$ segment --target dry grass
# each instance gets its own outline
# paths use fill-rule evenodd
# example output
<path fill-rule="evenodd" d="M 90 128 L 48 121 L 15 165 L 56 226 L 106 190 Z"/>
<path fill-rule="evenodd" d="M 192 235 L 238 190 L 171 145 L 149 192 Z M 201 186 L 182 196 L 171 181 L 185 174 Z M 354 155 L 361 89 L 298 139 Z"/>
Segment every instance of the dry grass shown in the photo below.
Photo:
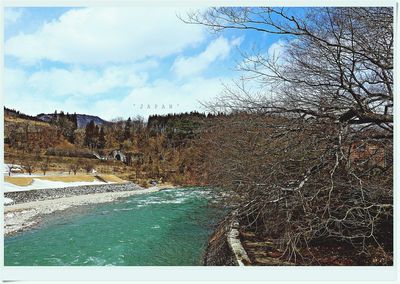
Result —
<path fill-rule="evenodd" d="M 32 184 L 34 178 L 37 179 L 52 181 L 57 182 L 93 182 L 98 180 L 95 176 L 89 175 L 70 175 L 66 176 L 52 176 L 30 177 L 15 177 L 5 176 L 5 182 L 11 183 L 18 186 L 27 186 Z M 99 175 L 98 176 L 108 182 L 123 183 L 128 182 L 114 175 L 109 174 Z"/>
<path fill-rule="evenodd" d="M 65 139 L 62 139 L 56 146 L 55 148 L 60 149 L 76 149 L 77 147 Z"/>
<path fill-rule="evenodd" d="M 120 178 L 114 175 L 110 174 L 102 174 L 98 176 L 100 176 L 100 178 L 101 178 L 108 182 L 124 183 L 127 182 L 127 181 Z"/>
<path fill-rule="evenodd" d="M 88 175 L 70 175 L 66 176 L 48 176 L 38 177 L 38 179 L 51 181 L 66 182 L 92 182 L 96 180 L 94 176 Z"/>
<path fill-rule="evenodd" d="M 11 183 L 18 186 L 26 186 L 30 185 L 33 181 L 33 178 L 31 177 L 14 177 L 6 176 L 5 178 L 4 176 L 4 181 L 10 183 Z"/>
<path fill-rule="evenodd" d="M 44 122 L 33 120 L 20 118 L 12 116 L 5 116 L 4 119 L 5 122 L 23 123 L 29 122 L 32 125 L 43 126 L 47 127 L 51 127 L 48 122 Z"/>

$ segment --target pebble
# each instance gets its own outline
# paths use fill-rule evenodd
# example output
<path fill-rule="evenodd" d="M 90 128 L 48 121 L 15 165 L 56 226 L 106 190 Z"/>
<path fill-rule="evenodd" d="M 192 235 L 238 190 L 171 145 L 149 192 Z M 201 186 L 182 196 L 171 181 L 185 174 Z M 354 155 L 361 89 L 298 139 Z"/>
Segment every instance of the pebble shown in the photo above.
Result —
<path fill-rule="evenodd" d="M 11 205 L 35 201 L 54 199 L 79 195 L 84 195 L 93 193 L 116 192 L 137 190 L 144 189 L 138 185 L 131 182 L 122 184 L 117 184 L 113 183 L 97 185 L 90 185 L 71 187 L 61 188 L 51 189 L 53 188 L 45 189 L 41 189 L 25 191 L 12 192 L 8 192 L 4 193 L 4 197 L 9 198 L 13 200 L 13 202 L 6 205 Z"/>

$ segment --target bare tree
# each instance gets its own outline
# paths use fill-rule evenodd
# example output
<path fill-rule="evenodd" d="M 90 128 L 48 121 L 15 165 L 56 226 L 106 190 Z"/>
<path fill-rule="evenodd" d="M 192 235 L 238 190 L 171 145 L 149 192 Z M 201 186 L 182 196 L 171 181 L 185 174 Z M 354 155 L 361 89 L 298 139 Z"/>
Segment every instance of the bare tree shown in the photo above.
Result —
<path fill-rule="evenodd" d="M 352 244 L 361 251 L 366 251 L 371 242 L 376 245 L 385 247 L 384 251 L 390 252 L 390 227 L 393 210 L 392 189 L 392 163 L 387 163 L 379 174 L 374 174 L 372 165 L 382 164 L 384 150 L 390 151 L 392 146 L 390 142 L 372 139 L 366 134 L 362 143 L 367 147 L 373 145 L 383 152 L 360 150 L 363 161 L 356 162 L 353 133 L 345 132 L 336 125 L 316 120 L 307 121 L 280 117 L 270 117 L 254 114 L 241 114 L 225 118 L 209 127 L 198 143 L 203 150 L 197 160 L 202 167 L 198 169 L 201 179 L 216 187 L 231 191 L 231 203 L 240 204 L 238 212 L 243 224 L 261 234 L 268 235 L 274 239 L 279 239 L 288 258 L 296 259 L 312 242 L 331 239 L 342 240 Z"/>
<path fill-rule="evenodd" d="M 15 163 L 14 165 L 15 161 L 13 160 L 8 164 L 7 165 L 8 171 L 8 175 L 11 176 L 12 171 L 15 167 Z"/>
<path fill-rule="evenodd" d="M 69 172 L 71 172 L 71 170 L 74 174 L 75 176 L 76 174 L 79 169 L 81 164 L 78 162 L 79 163 L 74 163 L 70 164 L 69 168 Z"/>
<path fill-rule="evenodd" d="M 48 172 L 49 166 L 49 159 L 47 158 L 40 164 L 40 168 L 43 173 L 43 175 L 46 175 L 47 170 Z"/>
<path fill-rule="evenodd" d="M 89 161 L 85 162 L 84 167 L 84 168 L 87 174 L 89 174 L 94 168 L 94 166 L 92 162 Z"/>
<path fill-rule="evenodd" d="M 41 159 L 40 154 L 41 154 L 41 150 L 39 146 L 37 144 L 34 149 L 35 159 L 37 161 L 39 161 Z"/>
<path fill-rule="evenodd" d="M 17 138 L 18 134 L 16 129 L 11 127 L 10 127 L 11 129 L 9 130 L 8 137 L 10 147 L 14 148 L 15 147 L 17 146 L 17 143 L 18 139 Z"/>
<path fill-rule="evenodd" d="M 29 174 L 30 175 L 31 175 L 34 169 L 34 165 L 32 161 L 26 161 L 25 164 L 24 168 Z"/>
<path fill-rule="evenodd" d="M 279 34 L 283 36 L 279 44 L 280 53 L 271 54 L 264 50 L 254 53 L 242 52 L 244 59 L 239 69 L 246 72 L 243 78 L 261 83 L 263 87 L 262 93 L 254 95 L 250 93 L 244 84 L 238 83 L 234 89 L 228 88 L 225 95 L 213 107 L 254 110 L 272 113 L 290 113 L 322 118 L 327 118 L 347 124 L 374 124 L 392 133 L 393 113 L 393 9 L 389 7 L 369 8 L 364 7 L 350 8 L 311 8 L 306 10 L 303 16 L 297 15 L 294 9 L 286 8 L 261 8 L 257 7 L 239 8 L 222 7 L 209 9 L 204 13 L 199 12 L 190 14 L 186 22 L 206 25 L 217 31 L 228 29 L 250 30 L 265 33 Z M 267 89 L 273 92 L 273 96 L 264 91 Z"/>
<path fill-rule="evenodd" d="M 368 254 L 369 245 L 379 246 L 387 257 L 392 253 L 393 180 L 391 155 L 393 146 L 393 8 L 313 8 L 302 10 L 302 15 L 297 15 L 296 10 L 284 8 L 227 8 L 223 7 L 190 14 L 186 22 L 208 26 L 214 30 L 236 29 L 283 35 L 278 54 L 264 51 L 252 53 L 242 52 L 243 60 L 239 69 L 244 72 L 243 79 L 232 86 L 226 86 L 225 93 L 216 100 L 207 104 L 210 110 L 231 112 L 232 116 L 215 120 L 204 133 L 199 143 L 203 149 L 199 157 L 202 167 L 198 171 L 208 183 L 231 191 L 233 199 L 240 204 L 238 210 L 242 223 L 263 235 L 279 239 L 287 257 L 293 259 L 302 254 L 314 242 L 324 240 L 344 241 L 353 245 L 359 252 Z M 260 85 L 256 93 L 247 87 L 247 83 Z"/>

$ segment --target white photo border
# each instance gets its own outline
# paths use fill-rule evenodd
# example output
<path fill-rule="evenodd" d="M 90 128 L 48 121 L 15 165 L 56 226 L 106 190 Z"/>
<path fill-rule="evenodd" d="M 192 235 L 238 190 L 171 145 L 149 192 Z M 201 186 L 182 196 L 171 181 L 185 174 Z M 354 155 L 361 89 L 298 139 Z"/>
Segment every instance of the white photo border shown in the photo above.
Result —
<path fill-rule="evenodd" d="M 30 280 L 35 281 L 50 280 L 111 281 L 126 280 L 149 281 L 258 281 L 266 280 L 277 281 L 388 281 L 397 282 L 400 278 L 398 263 L 399 255 L 397 241 L 394 242 L 394 261 L 393 266 L 372 267 L 368 266 L 334 267 L 321 266 L 303 267 L 299 266 L 291 267 L 209 267 L 177 266 L 158 266 L 90 267 L 48 267 L 42 266 L 22 267 L 4 266 L 4 218 L 0 218 L 0 256 L 0 270 L 1 280 Z M 107 6 L 113 7 L 124 6 L 173 6 L 180 7 L 241 6 L 283 6 L 287 7 L 368 6 L 390 6 L 394 8 L 394 33 L 395 37 L 394 54 L 394 62 L 395 90 L 399 93 L 398 55 L 399 51 L 398 22 L 398 2 L 385 0 L 374 1 L 370 0 L 326 0 L 322 2 L 313 0 L 288 0 L 284 1 L 270 0 L 261 1 L 257 0 L 134 0 L 130 1 L 124 0 L 109 1 L 93 0 L 59 0 L 2 0 L 0 10 L 0 19 L 2 24 L 1 35 L 1 69 L 0 84 L 2 88 L 0 96 L 0 101 L 4 103 L 4 41 L 4 8 L 9 7 L 78 7 Z M 400 150 L 395 146 L 394 157 L 394 219 L 394 241 L 398 236 L 398 226 L 397 222 L 399 214 L 397 191 L 400 187 L 397 175 L 399 167 L 395 163 L 399 160 Z M 0 122 L 0 162 L 4 165 L 4 112 L 2 107 L 0 113 L 2 118 Z M 396 125 L 399 118 L 399 106 L 395 102 L 394 107 L 394 121 Z M 395 126 L 394 139 L 394 145 L 400 145 L 398 129 Z M 4 211 L 4 195 L 0 193 L 0 206 Z M 5 178 L 1 174 L 1 185 Z"/>

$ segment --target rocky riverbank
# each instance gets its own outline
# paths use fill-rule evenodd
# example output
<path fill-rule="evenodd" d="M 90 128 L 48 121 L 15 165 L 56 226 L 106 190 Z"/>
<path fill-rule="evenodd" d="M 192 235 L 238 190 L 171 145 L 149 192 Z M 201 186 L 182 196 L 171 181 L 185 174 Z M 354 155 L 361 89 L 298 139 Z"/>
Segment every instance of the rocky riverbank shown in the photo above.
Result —
<path fill-rule="evenodd" d="M 90 185 L 70 187 L 60 188 L 53 188 L 33 190 L 20 191 L 12 192 L 8 192 L 4 193 L 4 197 L 13 200 L 7 204 L 9 205 L 18 204 L 22 203 L 52 199 L 68 197 L 80 195 L 101 193 L 110 192 L 119 192 L 126 191 L 139 190 L 144 189 L 136 184 L 130 182 L 126 183 L 118 184 L 114 183 L 110 183 L 97 185 Z"/>
<path fill-rule="evenodd" d="M 4 225 L 5 235 L 10 235 L 20 231 L 26 230 L 40 223 L 43 216 L 58 211 L 64 210 L 71 207 L 90 204 L 111 202 L 121 198 L 137 194 L 142 194 L 154 192 L 160 190 L 159 186 L 146 189 L 132 183 L 126 183 L 124 184 L 111 184 L 87 186 L 83 186 L 58 189 L 48 189 L 34 190 L 19 192 L 6 193 L 5 197 L 13 200 L 13 203 L 4 207 Z"/>

